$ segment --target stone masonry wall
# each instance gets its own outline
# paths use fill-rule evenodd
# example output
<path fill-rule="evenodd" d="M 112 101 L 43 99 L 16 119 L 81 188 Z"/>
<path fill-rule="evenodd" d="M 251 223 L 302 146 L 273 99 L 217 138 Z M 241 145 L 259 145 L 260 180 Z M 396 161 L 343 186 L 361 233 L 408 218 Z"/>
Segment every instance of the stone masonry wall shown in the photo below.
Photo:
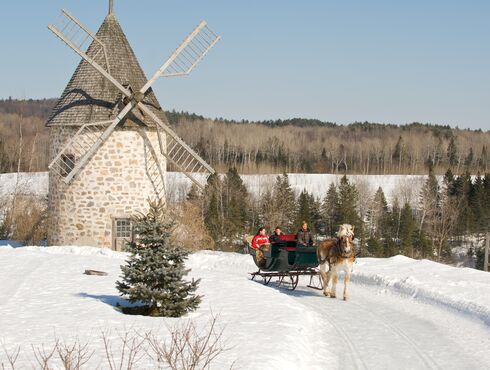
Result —
<path fill-rule="evenodd" d="M 107 140 L 68 186 L 61 178 L 50 170 L 49 179 L 49 200 L 48 245 L 68 245 L 112 247 L 113 241 L 113 219 L 118 218 L 127 218 L 139 212 L 145 212 L 148 208 L 148 198 L 155 199 L 156 194 L 146 170 L 144 139 L 135 129 L 117 129 Z M 51 126 L 50 139 L 50 155 L 52 159 L 67 139 L 74 135 L 77 128 L 66 128 L 62 130 Z M 159 153 L 158 138 L 155 131 L 145 130 L 147 135 L 156 151 L 163 171 L 166 167 L 165 157 Z"/>

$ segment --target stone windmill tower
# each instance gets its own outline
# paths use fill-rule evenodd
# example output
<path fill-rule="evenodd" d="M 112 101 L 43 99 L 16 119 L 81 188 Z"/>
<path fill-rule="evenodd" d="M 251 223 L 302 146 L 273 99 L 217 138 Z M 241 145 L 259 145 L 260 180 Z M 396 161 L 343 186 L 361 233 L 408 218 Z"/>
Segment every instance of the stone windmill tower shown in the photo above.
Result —
<path fill-rule="evenodd" d="M 190 73 L 220 38 L 208 28 L 205 22 L 201 22 L 148 81 L 145 76 L 113 12 L 112 0 L 109 0 L 109 12 L 97 33 L 93 34 L 75 18 L 66 11 L 62 11 L 60 24 L 47 26 L 53 33 L 82 58 L 77 68 L 47 122 L 50 132 L 49 199 L 48 245 L 90 245 L 118 249 L 131 235 L 131 225 L 129 217 L 137 212 L 144 212 L 148 206 L 148 199 L 165 199 L 165 175 L 167 164 L 187 175 L 193 182 L 202 187 L 205 176 L 196 177 L 195 172 L 214 173 L 213 169 L 181 139 L 170 127 L 164 113 L 151 88 L 152 84 L 160 77 L 184 76 Z"/>

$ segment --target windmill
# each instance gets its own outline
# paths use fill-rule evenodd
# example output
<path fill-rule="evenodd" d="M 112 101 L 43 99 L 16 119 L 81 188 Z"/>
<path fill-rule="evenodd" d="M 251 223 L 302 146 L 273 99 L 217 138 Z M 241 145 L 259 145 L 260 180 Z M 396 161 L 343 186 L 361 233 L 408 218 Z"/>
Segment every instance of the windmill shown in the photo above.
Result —
<path fill-rule="evenodd" d="M 193 183 L 202 189 L 208 176 L 214 173 L 213 168 L 206 162 L 172 130 L 151 88 L 158 79 L 189 75 L 220 39 L 203 21 L 189 34 L 179 46 L 147 81 L 113 12 L 113 1 L 109 0 L 108 14 L 98 32 L 94 34 L 68 11 L 62 10 L 59 23 L 47 26 L 59 39 L 83 59 L 79 65 L 47 123 L 51 130 L 50 195 L 49 217 L 53 231 L 50 243 L 66 243 L 79 244 L 81 239 L 86 240 L 92 238 L 89 244 L 109 244 L 101 234 L 107 235 L 109 227 L 116 233 L 120 225 L 109 222 L 87 209 L 103 204 L 99 211 L 112 219 L 119 218 L 114 215 L 141 210 L 141 192 L 148 198 L 164 199 L 166 163 L 186 175 Z M 97 231 L 85 225 L 92 217 L 105 225 Z M 134 207 L 123 203 L 121 197 L 138 199 Z M 138 167 L 144 167 L 144 180 L 132 174 L 138 172 Z M 126 189 L 126 183 L 135 183 L 139 184 L 130 191 Z M 120 160 L 126 160 L 127 168 L 119 169 L 114 167 L 124 165 Z M 115 154 L 125 150 L 129 158 Z M 112 180 L 114 185 L 109 189 L 103 188 Z M 75 219 L 73 213 L 87 215 Z M 124 174 L 126 180 L 114 178 Z M 102 197 L 103 192 L 107 195 L 107 199 Z M 68 237 L 60 237 L 64 232 Z M 205 175 L 196 176 L 199 172 Z"/>

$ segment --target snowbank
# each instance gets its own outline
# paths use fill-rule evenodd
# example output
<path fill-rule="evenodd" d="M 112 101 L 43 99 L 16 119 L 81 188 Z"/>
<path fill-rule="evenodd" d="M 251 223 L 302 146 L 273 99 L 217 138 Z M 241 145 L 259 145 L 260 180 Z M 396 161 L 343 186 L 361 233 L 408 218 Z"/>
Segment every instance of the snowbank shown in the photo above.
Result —
<path fill-rule="evenodd" d="M 385 290 L 410 296 L 416 299 L 448 307 L 482 320 L 485 324 L 490 325 L 490 274 L 485 272 L 467 268 L 458 268 L 426 260 L 415 260 L 401 255 L 385 259 L 366 258 L 359 259 L 354 271 L 353 282 L 374 285 L 381 290 Z"/>

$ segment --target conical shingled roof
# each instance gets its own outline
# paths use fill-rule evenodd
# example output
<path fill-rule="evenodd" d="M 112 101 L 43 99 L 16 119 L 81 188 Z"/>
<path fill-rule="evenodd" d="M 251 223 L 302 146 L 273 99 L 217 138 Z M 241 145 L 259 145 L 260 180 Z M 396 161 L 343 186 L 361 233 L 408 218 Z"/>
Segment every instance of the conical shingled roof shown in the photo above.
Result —
<path fill-rule="evenodd" d="M 46 126 L 80 126 L 87 123 L 106 121 L 114 118 L 123 107 L 114 108 L 116 104 L 120 104 L 122 93 L 110 82 L 88 63 L 82 59 L 47 122 Z M 148 81 L 114 14 L 109 14 L 105 19 L 96 35 L 99 40 L 105 45 L 110 69 L 110 74 L 124 86 L 129 84 L 134 92 L 138 90 Z M 165 121 L 165 116 L 151 88 L 146 94 L 143 103 L 151 108 L 161 119 Z M 145 125 L 154 126 L 154 122 L 147 117 L 130 113 L 125 120 L 140 123 L 141 119 Z M 87 53 L 90 57 L 94 47 L 90 45 Z"/>

